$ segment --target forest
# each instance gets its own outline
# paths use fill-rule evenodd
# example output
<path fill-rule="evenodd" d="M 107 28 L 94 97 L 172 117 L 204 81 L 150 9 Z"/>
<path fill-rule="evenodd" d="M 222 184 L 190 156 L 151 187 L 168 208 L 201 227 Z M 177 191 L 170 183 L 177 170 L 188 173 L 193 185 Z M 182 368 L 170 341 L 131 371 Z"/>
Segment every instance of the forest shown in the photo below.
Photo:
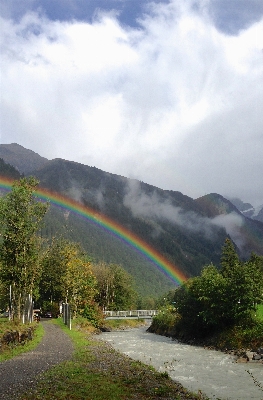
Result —
<path fill-rule="evenodd" d="M 38 183 L 34 177 L 22 178 L 14 183 L 11 191 L 0 199 L 1 236 L 0 259 L 0 307 L 3 311 L 8 309 L 12 320 L 22 320 L 28 295 L 33 298 L 35 306 L 45 311 L 49 311 L 57 316 L 62 302 L 70 304 L 73 316 L 81 315 L 90 319 L 93 324 L 97 325 L 102 318 L 104 309 L 128 309 L 137 305 L 138 297 L 133 285 L 133 279 L 120 265 L 101 263 L 92 263 L 89 257 L 81 248 L 79 244 L 66 239 L 61 236 L 53 237 L 49 240 L 41 236 L 41 227 L 49 207 L 49 203 L 40 201 L 34 196 Z"/>
<path fill-rule="evenodd" d="M 1 237 L 0 248 L 0 309 L 9 311 L 11 320 L 22 320 L 29 295 L 33 298 L 35 306 L 58 316 L 62 303 L 70 303 L 73 317 L 82 316 L 97 328 L 103 324 L 103 311 L 108 310 L 141 309 L 158 307 L 160 311 L 150 329 L 158 333 L 167 334 L 186 340 L 202 340 L 216 336 L 218 341 L 218 333 L 231 332 L 230 338 L 237 337 L 232 331 L 241 333 L 242 341 L 262 340 L 263 324 L 260 314 L 263 302 L 262 280 L 263 282 L 263 257 L 252 253 L 248 260 L 241 260 L 234 244 L 228 237 L 222 249 L 220 269 L 211 263 L 204 266 L 200 275 L 190 278 L 178 288 L 170 290 L 158 298 L 138 295 L 133 277 L 121 265 L 95 260 L 85 252 L 79 243 L 70 240 L 69 236 L 63 236 L 63 230 L 58 234 L 43 235 L 47 214 L 50 206 L 48 202 L 39 200 L 35 195 L 39 183 L 36 178 L 30 177 L 14 181 L 11 191 L 0 198 Z M 97 237 L 98 242 L 103 239 Z"/>

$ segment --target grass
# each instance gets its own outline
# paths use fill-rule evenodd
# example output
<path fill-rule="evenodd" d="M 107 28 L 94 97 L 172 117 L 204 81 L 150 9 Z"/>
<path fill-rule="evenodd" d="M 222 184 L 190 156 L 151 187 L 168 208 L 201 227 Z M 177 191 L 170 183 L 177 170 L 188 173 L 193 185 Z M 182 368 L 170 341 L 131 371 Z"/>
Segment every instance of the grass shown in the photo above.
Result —
<path fill-rule="evenodd" d="M 257 317 L 261 320 L 263 321 L 263 304 L 259 304 L 261 305 L 258 305 L 257 312 Z"/>
<path fill-rule="evenodd" d="M 145 325 L 145 321 L 142 319 L 114 319 L 110 320 L 106 320 L 106 322 L 105 326 L 107 326 L 114 330 L 120 329 L 135 328 L 139 326 Z"/>
<path fill-rule="evenodd" d="M 42 339 L 44 334 L 44 330 L 41 324 L 37 324 L 34 333 L 33 340 L 27 341 L 22 344 L 13 344 L 7 345 L 1 348 L 0 355 L 0 362 L 10 359 L 25 352 L 31 351 L 40 343 Z M 8 319 L 0 319 L 0 335 L 9 330 L 24 330 L 28 325 L 24 325 L 10 322 Z"/>
<path fill-rule="evenodd" d="M 37 384 L 21 396 L 18 400 L 85 400 L 127 400 L 132 399 L 151 400 L 164 399 L 183 400 L 187 399 L 192 400 L 205 399 L 201 393 L 197 395 L 190 393 L 179 384 L 172 381 L 167 374 L 160 374 L 153 369 L 116 351 L 103 341 L 98 340 L 84 329 L 80 329 L 78 324 L 74 324 L 71 331 L 64 327 L 62 321 L 57 320 L 53 322 L 60 324 L 62 329 L 70 336 L 74 344 L 74 355 L 72 359 L 53 367 L 42 375 Z"/>

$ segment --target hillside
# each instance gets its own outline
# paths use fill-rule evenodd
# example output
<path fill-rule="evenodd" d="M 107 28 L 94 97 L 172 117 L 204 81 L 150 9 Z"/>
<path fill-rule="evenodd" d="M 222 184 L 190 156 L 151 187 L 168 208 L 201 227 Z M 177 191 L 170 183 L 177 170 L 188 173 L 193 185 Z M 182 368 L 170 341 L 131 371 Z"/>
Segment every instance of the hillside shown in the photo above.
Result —
<path fill-rule="evenodd" d="M 198 207 L 192 199 L 179 192 L 165 191 L 144 183 L 104 172 L 96 168 L 56 158 L 37 171 L 33 174 L 40 180 L 41 186 L 46 187 L 79 201 L 88 206 L 101 212 L 124 226 L 140 237 L 159 251 L 189 275 L 195 275 L 199 273 L 204 263 L 214 262 L 218 263 L 222 247 L 226 234 L 224 230 L 213 225 L 209 228 L 215 233 L 212 239 L 205 235 L 197 219 L 202 217 L 198 214 Z"/>
<path fill-rule="evenodd" d="M 32 170 L 26 167 L 25 160 L 22 156 L 26 175 L 35 175 L 40 181 L 41 186 L 69 197 L 109 217 L 134 233 L 176 265 L 188 276 L 194 276 L 199 274 L 203 266 L 212 262 L 219 266 L 221 251 L 225 238 L 229 235 L 238 247 L 240 255 L 245 259 L 253 251 L 259 254 L 263 254 L 263 226 L 261 222 L 246 217 L 228 200 L 218 194 L 211 194 L 195 200 L 179 192 L 163 190 L 139 181 L 108 173 L 93 167 L 62 159 L 44 160 L 39 156 L 37 168 Z M 89 255 L 95 260 L 101 260 L 120 264 L 134 276 L 139 292 L 143 295 L 159 295 L 169 289 L 174 284 L 152 264 L 121 241 L 97 226 L 71 212 L 52 207 L 47 219 L 47 223 L 42 235 L 49 237 L 62 233 L 72 240 L 80 242 Z M 19 162 L 20 156 L 18 152 L 10 163 Z M 28 160 L 28 165 L 32 165 L 30 150 L 27 154 Z M 32 157 L 36 160 L 35 152 Z"/>
<path fill-rule="evenodd" d="M 28 174 L 30 171 L 35 170 L 44 165 L 48 161 L 46 158 L 42 157 L 36 153 L 31 150 L 26 149 L 18 144 L 14 143 L 10 144 L 0 144 L 0 157 L 7 163 L 14 167 L 18 170 L 20 174 Z"/>
<path fill-rule="evenodd" d="M 7 178 L 14 179 L 20 179 L 20 174 L 17 169 L 13 167 L 13 166 L 7 163 L 1 158 L 0 159 L 0 171 L 1 175 Z"/>

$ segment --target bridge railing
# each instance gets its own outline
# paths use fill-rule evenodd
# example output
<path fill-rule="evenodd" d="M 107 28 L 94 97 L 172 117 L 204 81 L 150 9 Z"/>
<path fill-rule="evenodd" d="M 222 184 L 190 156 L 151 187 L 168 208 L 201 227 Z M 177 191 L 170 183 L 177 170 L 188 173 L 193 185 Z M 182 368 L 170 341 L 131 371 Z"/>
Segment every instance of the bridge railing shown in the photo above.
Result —
<path fill-rule="evenodd" d="M 108 317 L 123 317 L 121 318 L 130 317 L 136 317 L 140 318 L 147 317 L 152 317 L 158 314 L 158 310 L 136 310 L 118 311 L 112 311 L 106 310 L 108 311 L 104 311 L 105 316 Z"/>

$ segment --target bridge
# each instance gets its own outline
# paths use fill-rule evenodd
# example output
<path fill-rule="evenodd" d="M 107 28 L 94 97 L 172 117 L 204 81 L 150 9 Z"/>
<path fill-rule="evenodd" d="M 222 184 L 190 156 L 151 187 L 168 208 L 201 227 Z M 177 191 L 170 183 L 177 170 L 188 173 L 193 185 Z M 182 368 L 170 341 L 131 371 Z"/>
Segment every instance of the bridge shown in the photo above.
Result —
<path fill-rule="evenodd" d="M 158 310 L 128 310 L 126 311 L 104 311 L 105 317 L 105 319 L 120 319 L 131 318 L 146 319 L 150 319 L 154 316 L 158 314 Z"/>

